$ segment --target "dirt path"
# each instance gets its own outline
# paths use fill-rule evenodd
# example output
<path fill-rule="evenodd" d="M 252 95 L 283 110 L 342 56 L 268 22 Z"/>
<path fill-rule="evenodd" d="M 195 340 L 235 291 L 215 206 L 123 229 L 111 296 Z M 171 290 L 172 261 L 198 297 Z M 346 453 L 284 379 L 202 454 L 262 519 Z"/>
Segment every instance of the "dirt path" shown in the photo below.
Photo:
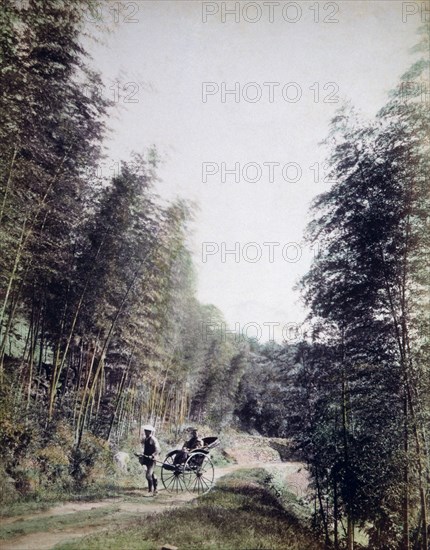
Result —
<path fill-rule="evenodd" d="M 146 497 L 146 492 L 142 489 L 127 490 L 127 495 L 94 502 L 73 502 L 60 505 L 46 511 L 35 514 L 11 518 L 6 518 L 0 522 L 1 525 L 18 525 L 24 522 L 51 518 L 59 518 L 73 514 L 88 513 L 88 521 L 82 525 L 82 517 L 80 526 L 59 526 L 48 531 L 35 532 L 4 541 L 0 541 L 0 550 L 50 550 L 60 543 L 81 538 L 87 535 L 97 533 L 117 526 L 122 527 L 145 515 L 162 512 L 180 506 L 195 499 L 195 495 L 184 493 L 177 495 L 172 495 L 161 489 L 157 498 Z M 215 474 L 215 481 L 239 469 L 265 466 L 270 471 L 277 471 L 281 473 L 294 492 L 301 496 L 307 485 L 307 478 L 300 463 L 294 462 L 271 462 L 267 464 L 256 463 L 238 464 L 216 469 Z M 95 510 L 104 514 L 99 517 L 90 517 Z"/>

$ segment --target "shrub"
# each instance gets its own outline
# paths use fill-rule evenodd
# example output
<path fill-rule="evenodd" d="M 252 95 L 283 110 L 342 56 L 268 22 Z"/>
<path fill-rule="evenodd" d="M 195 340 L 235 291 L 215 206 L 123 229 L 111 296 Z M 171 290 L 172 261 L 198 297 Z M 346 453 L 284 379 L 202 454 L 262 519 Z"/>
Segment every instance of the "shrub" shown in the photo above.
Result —
<path fill-rule="evenodd" d="M 0 492 L 1 502 L 2 506 L 6 505 L 17 500 L 19 496 L 15 486 L 15 478 L 11 478 L 6 472 L 3 466 L 0 464 Z"/>
<path fill-rule="evenodd" d="M 49 484 L 60 485 L 67 488 L 70 484 L 69 469 L 69 460 L 67 454 L 68 449 L 56 444 L 50 444 L 36 452 L 36 459 L 39 465 L 41 477 L 43 477 L 43 484 L 45 485 Z"/>
<path fill-rule="evenodd" d="M 98 438 L 90 433 L 86 433 L 79 448 L 73 447 L 70 453 L 70 457 L 69 472 L 72 477 L 77 488 L 79 489 L 84 487 L 95 480 L 102 473 L 106 473 L 109 469 L 111 465 L 111 458 L 109 448 L 107 442 Z"/>
<path fill-rule="evenodd" d="M 12 417 L 7 417 L 3 414 L 0 418 L 0 458 L 5 468 L 6 472 L 13 476 L 14 471 L 18 465 L 20 460 L 26 455 L 29 446 L 32 439 L 32 434 L 30 429 Z"/>

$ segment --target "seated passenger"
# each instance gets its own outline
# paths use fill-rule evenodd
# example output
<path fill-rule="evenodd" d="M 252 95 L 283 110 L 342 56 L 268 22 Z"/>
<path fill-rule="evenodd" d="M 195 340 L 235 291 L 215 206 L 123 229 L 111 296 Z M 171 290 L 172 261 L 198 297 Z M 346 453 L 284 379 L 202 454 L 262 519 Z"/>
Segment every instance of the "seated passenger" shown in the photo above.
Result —
<path fill-rule="evenodd" d="M 189 430 L 191 433 L 191 438 L 184 444 L 183 449 L 187 449 L 189 451 L 199 448 L 203 447 L 204 443 L 203 444 L 203 439 L 199 437 L 198 430 L 195 428 L 190 428 Z"/>
<path fill-rule="evenodd" d="M 188 458 L 190 451 L 204 447 L 203 439 L 199 437 L 198 430 L 195 428 L 190 428 L 186 431 L 191 431 L 191 438 L 185 442 L 182 448 L 176 455 L 174 460 L 174 464 L 176 465 L 184 463 Z"/>

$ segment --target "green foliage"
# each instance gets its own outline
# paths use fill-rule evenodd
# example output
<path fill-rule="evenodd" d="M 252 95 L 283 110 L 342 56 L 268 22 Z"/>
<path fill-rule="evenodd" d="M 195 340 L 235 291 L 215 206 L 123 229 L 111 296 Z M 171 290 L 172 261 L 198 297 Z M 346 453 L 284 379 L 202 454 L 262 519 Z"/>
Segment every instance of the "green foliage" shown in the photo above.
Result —
<path fill-rule="evenodd" d="M 241 426 L 265 434 L 291 437 L 295 454 L 309 465 L 315 499 L 315 527 L 323 534 L 326 544 L 340 548 L 344 541 L 351 549 L 355 525 L 368 532 L 370 548 L 393 548 L 413 544 L 417 547 L 427 547 L 429 473 L 427 436 L 430 424 L 428 278 L 430 188 L 428 184 L 429 162 L 429 112 L 421 91 L 428 88 L 425 72 L 428 67 L 428 59 L 418 59 L 374 121 L 364 121 L 348 103 L 341 107 L 332 121 L 326 143 L 333 186 L 314 200 L 307 237 L 320 251 L 299 286 L 309 311 L 305 328 L 305 341 L 296 347 L 269 346 L 253 349 L 249 365 L 240 383 L 236 412 Z M 429 27 L 426 23 L 417 52 L 428 52 Z"/>
<path fill-rule="evenodd" d="M 372 547 L 392 548 L 410 544 L 412 525 L 415 529 L 415 544 L 426 544 L 428 521 L 424 502 L 428 493 L 428 462 L 425 449 L 429 417 L 429 402 L 418 397 L 425 394 L 428 383 L 428 329 L 426 264 L 430 245 L 427 228 L 430 196 L 427 180 L 429 152 L 427 134 L 429 126 L 428 110 L 417 96 L 406 99 L 396 92 L 374 122 L 363 122 L 349 105 L 344 105 L 333 119 L 329 136 L 331 176 L 337 181 L 329 191 L 317 197 L 313 206 L 314 219 L 309 226 L 309 240 L 319 242 L 319 252 L 302 283 L 303 294 L 310 311 L 308 334 L 314 345 L 300 348 L 300 365 L 294 376 L 295 396 L 288 410 L 290 433 L 309 464 L 319 509 L 317 518 L 328 542 L 333 537 L 339 545 L 338 524 L 343 517 L 347 522 L 347 540 L 350 547 L 354 523 L 363 526 L 370 522 L 370 543 Z M 405 78 L 423 78 L 424 64 L 418 61 Z M 326 499 L 331 505 L 330 509 L 323 504 Z"/>
<path fill-rule="evenodd" d="M 87 434 L 80 447 L 72 447 L 70 454 L 70 460 L 69 471 L 75 482 L 77 488 L 81 488 L 93 481 L 98 477 L 100 477 L 100 473 L 107 469 L 110 463 L 110 456 L 107 443 L 90 434 Z"/>
<path fill-rule="evenodd" d="M 208 423 L 216 430 L 221 430 L 232 422 L 236 399 L 238 394 L 240 381 L 247 367 L 249 347 L 247 342 L 237 342 L 232 334 L 227 334 L 220 329 L 225 323 L 221 312 L 213 306 L 200 306 L 197 312 L 197 328 L 193 369 L 191 373 L 191 392 L 190 417 L 194 422 Z"/>
<path fill-rule="evenodd" d="M 39 449 L 35 456 L 36 459 L 40 466 L 40 470 L 48 482 L 55 483 L 57 480 L 62 478 L 68 471 L 69 461 L 64 449 L 60 445 L 51 444 L 42 449 Z"/>
<path fill-rule="evenodd" d="M 154 422 L 182 424 L 189 413 L 191 396 L 206 348 L 198 331 L 203 309 L 196 300 L 193 268 L 186 244 L 188 220 L 192 217 L 191 206 L 181 201 L 163 206 L 153 190 L 158 160 L 155 149 L 144 155 L 134 154 L 131 161 L 122 163 L 121 170 L 111 181 L 100 181 L 95 175 L 105 131 L 106 114 L 111 105 L 97 92 L 102 84 L 99 74 L 90 68 L 81 37 L 86 9 L 92 11 L 94 2 L 85 0 L 69 4 L 52 0 L 35 0 L 21 6 L 7 0 L 2 11 L 0 81 L 4 93 L 0 101 L 0 111 L 4 123 L 1 129 L 0 191 L 2 255 L 0 265 L 2 305 L 0 311 L 0 385 L 13 400 L 19 421 L 15 426 L 3 424 L 4 442 L 17 466 L 30 452 L 47 484 L 63 481 L 67 485 L 66 459 L 71 461 L 70 473 L 77 483 L 85 483 L 99 455 L 90 439 L 83 441 L 87 430 L 99 437 L 118 442 L 127 437 L 138 417 L 151 417 Z M 56 441 L 52 433 L 61 417 L 71 428 L 67 442 Z M 38 432 L 29 448 L 24 433 L 31 424 Z M 46 449 L 38 448 L 37 437 L 45 441 Z M 228 357 L 221 367 L 228 369 Z"/>
<path fill-rule="evenodd" d="M 16 491 L 14 480 L 6 472 L 3 465 L 0 465 L 0 502 L 2 506 L 6 505 L 17 500 L 19 496 L 17 490 Z"/>
<path fill-rule="evenodd" d="M 5 464 L 7 468 L 12 469 L 18 464 L 20 460 L 26 453 L 31 441 L 31 428 L 26 427 L 24 423 L 16 423 L 13 418 L 0 418 L 0 437 L 1 461 Z"/>
<path fill-rule="evenodd" d="M 260 433 L 269 436 L 285 437 L 287 430 L 285 418 L 285 409 L 290 399 L 290 373 L 294 369 L 295 357 L 295 346 L 282 346 L 273 342 L 263 345 L 254 344 L 254 352 L 250 354 L 250 359 L 243 376 L 240 380 L 239 388 L 235 404 L 235 415 L 238 419 L 241 427 L 247 430 L 256 430 Z"/>

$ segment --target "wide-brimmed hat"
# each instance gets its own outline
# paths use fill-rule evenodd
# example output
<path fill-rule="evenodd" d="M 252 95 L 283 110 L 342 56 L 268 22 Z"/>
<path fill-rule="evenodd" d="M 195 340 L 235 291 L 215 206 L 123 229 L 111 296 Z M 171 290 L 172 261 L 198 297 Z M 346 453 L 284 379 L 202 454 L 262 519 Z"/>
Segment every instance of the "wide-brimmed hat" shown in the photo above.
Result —
<path fill-rule="evenodd" d="M 145 424 L 147 425 L 143 425 L 142 428 L 143 431 L 148 431 L 155 432 L 155 428 L 150 424 Z"/>

